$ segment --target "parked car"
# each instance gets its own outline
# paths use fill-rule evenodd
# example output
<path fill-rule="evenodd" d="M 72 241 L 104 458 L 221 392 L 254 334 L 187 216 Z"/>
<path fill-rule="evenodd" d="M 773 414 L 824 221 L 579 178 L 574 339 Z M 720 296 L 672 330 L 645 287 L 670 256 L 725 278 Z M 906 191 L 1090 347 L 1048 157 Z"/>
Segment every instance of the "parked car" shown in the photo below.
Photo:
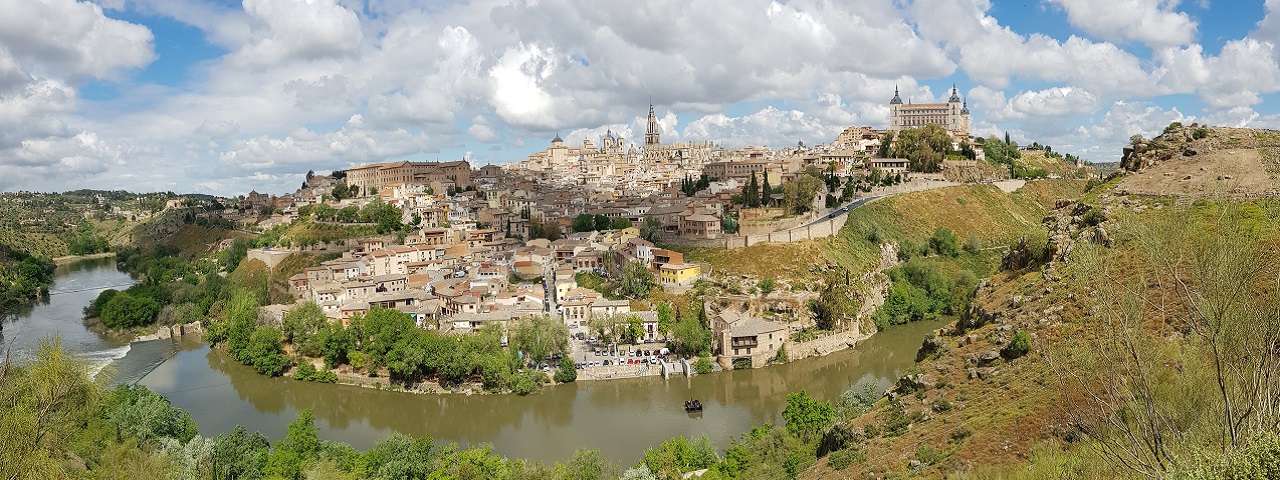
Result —
<path fill-rule="evenodd" d="M 610 366 L 611 364 L 609 360 L 604 360 L 603 362 L 603 366 Z"/>

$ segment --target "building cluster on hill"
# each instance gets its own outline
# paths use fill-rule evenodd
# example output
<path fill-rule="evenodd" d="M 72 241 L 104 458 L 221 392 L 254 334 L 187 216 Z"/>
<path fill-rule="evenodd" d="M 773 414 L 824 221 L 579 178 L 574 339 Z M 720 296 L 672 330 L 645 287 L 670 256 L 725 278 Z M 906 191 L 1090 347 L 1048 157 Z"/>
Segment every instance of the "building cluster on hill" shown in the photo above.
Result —
<path fill-rule="evenodd" d="M 423 328 L 467 331 L 494 322 L 503 324 L 533 315 L 549 314 L 577 327 L 593 316 L 630 312 L 630 302 L 610 299 L 577 283 L 579 272 L 615 276 L 634 261 L 646 266 L 660 286 L 682 290 L 707 273 L 706 266 L 686 261 L 681 253 L 657 247 L 653 240 L 711 240 L 735 233 L 725 231 L 730 215 L 735 221 L 742 206 L 734 202 L 749 184 L 781 186 L 816 168 L 825 175 L 848 177 L 878 168 L 892 173 L 906 168 L 905 160 L 876 158 L 886 133 L 923 123 L 942 123 L 950 132 L 967 137 L 968 111 L 960 101 L 930 106 L 904 105 L 896 94 L 891 105 L 890 131 L 851 126 L 827 144 L 811 146 L 724 148 L 713 142 L 661 143 L 660 129 L 651 106 L 643 145 L 609 131 L 596 143 L 586 138 L 580 146 L 569 146 L 557 135 L 548 148 L 517 163 L 473 169 L 468 162 L 390 162 L 361 165 L 327 175 L 309 174 L 297 192 L 277 197 L 254 192 L 228 203 L 239 207 L 243 220 L 255 215 L 258 228 L 291 223 L 310 206 L 338 211 L 379 201 L 398 208 L 408 232 L 322 245 L 343 255 L 291 277 L 290 285 L 299 300 L 315 301 L 332 320 L 345 322 L 378 306 L 408 313 Z M 717 350 L 761 362 L 760 353 L 786 341 L 786 329 L 739 312 L 724 311 L 713 314 Z M 657 336 L 655 315 L 642 312 L 645 338 Z M 324 220 L 335 224 L 353 221 L 335 217 Z"/>

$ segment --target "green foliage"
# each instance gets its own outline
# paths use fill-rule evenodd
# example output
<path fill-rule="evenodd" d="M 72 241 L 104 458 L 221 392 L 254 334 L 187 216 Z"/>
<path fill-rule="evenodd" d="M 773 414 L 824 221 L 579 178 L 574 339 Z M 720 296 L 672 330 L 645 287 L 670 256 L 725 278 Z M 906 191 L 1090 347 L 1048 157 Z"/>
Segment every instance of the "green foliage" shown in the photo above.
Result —
<path fill-rule="evenodd" d="M 665 478 L 669 478 L 673 475 L 678 476 L 684 472 L 712 467 L 718 460 L 715 446 L 706 435 L 695 441 L 691 442 L 682 436 L 665 441 L 658 448 L 648 448 L 639 463 L 654 473 Z"/>
<path fill-rule="evenodd" d="M 936 258 L 913 258 L 888 271 L 892 283 L 884 304 L 875 314 L 876 324 L 882 328 L 889 325 L 934 318 L 939 315 L 958 314 L 966 309 L 974 294 L 978 281 L 977 276 L 969 270 L 957 270 L 956 266 L 944 263 Z"/>
<path fill-rule="evenodd" d="M 103 394 L 101 387 L 90 379 L 90 367 L 88 363 L 75 358 L 62 348 L 60 339 L 55 337 L 41 341 L 33 361 L 23 364 L 13 364 L 6 359 L 0 374 L 0 440 L 0 466 L 6 476 L 14 478 L 61 478 L 65 476 L 60 463 L 68 452 L 73 438 L 95 415 Z"/>
<path fill-rule="evenodd" d="M 254 330 L 251 336 L 247 348 L 238 356 L 241 362 L 251 366 L 260 373 L 270 376 L 279 376 L 290 363 L 289 358 L 284 354 L 280 330 L 274 327 L 262 326 Z"/>
<path fill-rule="evenodd" d="M 942 461 L 945 456 L 933 447 L 928 445 L 919 445 L 915 453 L 916 459 L 926 465 L 936 465 Z"/>
<path fill-rule="evenodd" d="M 611 220 L 609 229 L 619 230 L 629 228 L 633 226 L 632 220 L 624 217 L 618 217 Z"/>
<path fill-rule="evenodd" d="M 1001 352 L 1002 356 L 1008 359 L 1014 359 L 1019 358 L 1027 354 L 1031 348 L 1031 340 L 1029 334 L 1023 330 L 1019 330 L 1013 336 L 1010 342 Z"/>
<path fill-rule="evenodd" d="M 567 355 L 562 357 L 559 362 L 558 369 L 553 377 L 556 383 L 566 383 L 575 381 L 577 377 L 577 372 L 573 360 Z"/>
<path fill-rule="evenodd" d="M 1198 127 L 1193 132 L 1193 139 L 1199 140 L 1208 137 L 1210 133 L 1209 129 L 1204 127 Z"/>
<path fill-rule="evenodd" d="M 670 345 L 673 352 L 686 357 L 702 354 L 710 351 L 712 339 L 712 334 L 705 322 L 705 315 L 700 301 L 684 309 L 681 313 L 680 318 L 672 329 Z"/>
<path fill-rule="evenodd" d="M 173 438 L 185 443 L 191 440 L 197 433 L 197 427 L 194 421 L 186 411 L 171 407 L 169 399 L 161 395 L 152 392 L 144 386 L 134 385 L 119 385 L 108 397 L 105 403 L 103 416 L 107 422 L 115 427 L 117 442 L 129 437 L 136 438 L 139 443 L 155 442 L 163 438 Z"/>
<path fill-rule="evenodd" d="M 156 315 L 160 312 L 161 306 L 155 300 L 146 297 L 138 298 L 126 292 L 121 292 L 112 296 L 101 308 L 99 312 L 103 324 L 112 329 L 123 329 L 148 325 L 154 322 Z"/>
<path fill-rule="evenodd" d="M 660 333 L 666 333 L 670 332 L 675 322 L 675 313 L 670 304 L 663 302 L 659 302 L 655 308 L 657 315 L 657 328 Z"/>
<path fill-rule="evenodd" d="M 639 299 L 646 298 L 650 292 L 657 284 L 655 276 L 647 268 L 642 262 L 637 261 L 628 263 L 624 270 L 621 282 L 621 288 L 623 293 L 632 298 Z"/>
<path fill-rule="evenodd" d="M 940 126 L 931 124 L 921 128 L 914 128 L 901 131 L 898 135 L 896 144 L 892 147 L 891 155 L 896 158 L 906 158 L 909 162 L 909 166 L 912 171 L 931 173 L 940 171 L 943 159 L 952 151 L 952 142 L 945 129 Z"/>
<path fill-rule="evenodd" d="M 533 317 L 520 321 L 512 337 L 512 343 L 516 349 L 525 353 L 526 357 L 535 364 L 542 364 L 549 356 L 566 352 L 568 347 L 568 328 L 562 321 L 556 320 L 544 315 L 538 315 Z"/>
<path fill-rule="evenodd" d="M 733 360 L 732 365 L 733 370 L 747 370 L 753 368 L 753 363 L 751 359 L 747 358 L 739 358 Z"/>
<path fill-rule="evenodd" d="M 713 372 L 713 363 L 709 357 L 703 356 L 698 358 L 691 364 L 696 374 L 707 374 Z"/>
<path fill-rule="evenodd" d="M 862 449 L 850 447 L 833 452 L 828 455 L 828 463 L 834 470 L 841 471 L 856 463 L 864 463 L 866 460 L 866 453 Z"/>
<path fill-rule="evenodd" d="M 574 232 L 587 232 L 595 230 L 595 219 L 593 215 L 584 213 L 575 217 L 572 222 L 571 227 Z"/>
<path fill-rule="evenodd" d="M 788 394 L 787 404 L 782 414 L 788 432 L 802 438 L 811 438 L 819 433 L 829 425 L 834 415 L 834 408 L 826 402 L 820 401 L 807 395 L 805 390 Z"/>
<path fill-rule="evenodd" d="M 323 383 L 336 383 L 338 379 L 334 372 L 327 370 L 317 370 L 313 364 L 309 361 L 303 360 L 294 371 L 294 378 L 300 381 L 309 381 Z"/>
<path fill-rule="evenodd" d="M 382 234 L 398 231 L 403 227 L 402 222 L 402 217 L 403 213 L 400 208 L 382 201 L 379 197 L 360 208 L 359 217 L 360 221 L 367 223 L 375 223 L 376 227 L 377 233 Z"/>
<path fill-rule="evenodd" d="M 758 288 L 762 295 L 766 295 L 766 296 L 774 290 L 776 286 L 775 281 L 772 277 L 765 277 L 759 281 Z"/>
<path fill-rule="evenodd" d="M 929 248 L 940 255 L 955 257 L 959 255 L 960 250 L 958 246 L 958 240 L 955 234 L 949 228 L 943 227 L 937 227 L 932 235 L 929 239 Z"/>
<path fill-rule="evenodd" d="M 546 383 L 547 379 L 546 375 L 540 371 L 535 369 L 529 369 L 515 375 L 512 387 L 512 392 L 521 395 L 527 395 L 536 392 L 542 384 Z"/>
<path fill-rule="evenodd" d="M 25 302 L 42 294 L 47 294 L 48 288 L 52 283 L 55 266 L 52 261 L 46 259 L 33 256 L 25 252 L 13 249 L 6 245 L 0 243 L 0 310 L 4 310 Z"/>
<path fill-rule="evenodd" d="M 661 233 L 661 222 L 655 217 L 645 217 L 644 221 L 640 228 L 640 237 L 652 243 L 657 242 Z"/>

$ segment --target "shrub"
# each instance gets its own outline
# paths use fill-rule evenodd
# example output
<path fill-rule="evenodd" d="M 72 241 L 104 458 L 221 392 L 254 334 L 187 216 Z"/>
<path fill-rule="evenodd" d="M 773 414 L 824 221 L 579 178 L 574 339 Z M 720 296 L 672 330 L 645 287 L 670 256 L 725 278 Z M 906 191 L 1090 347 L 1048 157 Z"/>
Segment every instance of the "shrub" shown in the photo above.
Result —
<path fill-rule="evenodd" d="M 517 374 L 512 386 L 512 391 L 519 395 L 527 395 L 536 392 L 541 385 L 547 381 L 547 376 L 540 371 L 531 369 Z"/>
<path fill-rule="evenodd" d="M 974 234 L 968 236 L 963 248 L 967 252 L 974 254 L 976 254 L 980 251 L 983 246 L 983 242 L 981 238 Z"/>
<path fill-rule="evenodd" d="M 1202 139 L 1208 136 L 1210 132 L 1209 129 L 1202 127 L 1193 130 L 1193 138 L 1199 140 L 1197 139 Z"/>
<path fill-rule="evenodd" d="M 576 381 L 577 374 L 576 367 L 569 356 L 563 356 L 559 363 L 559 368 L 554 376 L 554 380 L 558 383 L 566 383 Z"/>
<path fill-rule="evenodd" d="M 713 369 L 713 364 L 709 357 L 699 357 L 692 363 L 692 367 L 697 374 L 704 374 L 711 373 Z"/>
<path fill-rule="evenodd" d="M 916 459 L 927 465 L 935 465 L 941 462 L 943 455 L 933 447 L 928 445 L 921 445 L 917 448 L 916 455 Z"/>
<path fill-rule="evenodd" d="M 752 363 L 751 359 L 745 358 L 740 358 L 733 361 L 732 365 L 734 370 L 752 369 Z"/>
<path fill-rule="evenodd" d="M 1019 358 L 1027 354 L 1031 348 L 1031 340 L 1029 334 L 1025 331 L 1017 331 L 1010 342 L 1001 352 L 1002 356 L 1008 359 L 1014 359 Z"/>
<path fill-rule="evenodd" d="M 855 463 L 861 463 L 866 461 L 866 453 L 860 449 L 854 448 L 847 448 L 830 453 L 828 457 L 829 465 L 837 471 L 843 470 Z"/>
<path fill-rule="evenodd" d="M 953 404 L 944 398 L 940 398 L 935 400 L 932 406 L 933 410 L 940 413 L 950 412 L 953 408 Z"/>
<path fill-rule="evenodd" d="M 1082 223 L 1087 227 L 1097 226 L 1106 220 L 1105 216 L 1098 208 L 1091 208 L 1082 218 Z"/>
<path fill-rule="evenodd" d="M 972 431 L 968 427 L 961 425 L 952 432 L 950 436 L 950 441 L 954 443 L 958 443 L 966 439 L 972 435 Z"/>

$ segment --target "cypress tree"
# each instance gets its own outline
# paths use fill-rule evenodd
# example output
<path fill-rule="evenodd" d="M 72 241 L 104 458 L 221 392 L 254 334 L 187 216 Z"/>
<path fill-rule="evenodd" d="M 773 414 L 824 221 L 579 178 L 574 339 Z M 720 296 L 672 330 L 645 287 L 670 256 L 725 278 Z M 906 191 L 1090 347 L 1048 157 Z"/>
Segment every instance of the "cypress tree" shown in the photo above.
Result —
<path fill-rule="evenodd" d="M 771 201 L 771 197 L 772 189 L 768 180 L 767 171 L 762 172 L 763 181 L 763 185 L 761 189 L 761 204 L 768 207 Z"/>
<path fill-rule="evenodd" d="M 754 172 L 752 172 L 744 197 L 744 202 L 748 208 L 754 208 L 760 206 L 760 192 L 758 183 Z"/>

